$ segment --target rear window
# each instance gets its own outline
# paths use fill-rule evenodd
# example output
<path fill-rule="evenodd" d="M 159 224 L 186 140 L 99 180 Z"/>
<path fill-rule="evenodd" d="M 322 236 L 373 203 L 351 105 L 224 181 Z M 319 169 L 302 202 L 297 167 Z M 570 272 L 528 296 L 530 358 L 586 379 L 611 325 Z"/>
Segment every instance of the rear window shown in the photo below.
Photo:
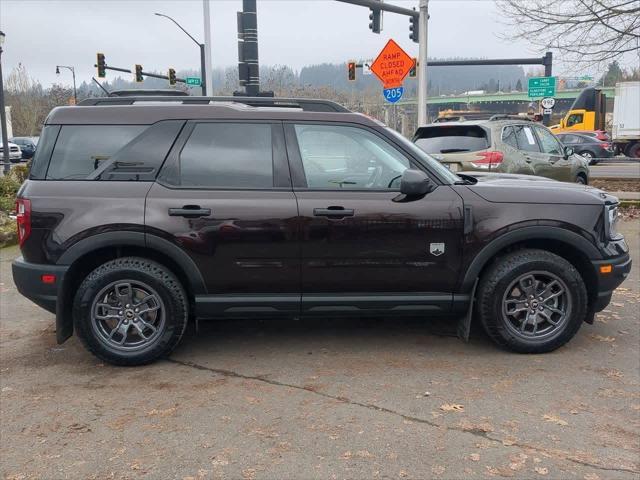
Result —
<path fill-rule="evenodd" d="M 415 142 L 419 147 L 428 153 L 440 153 L 442 154 L 464 152 L 472 152 L 482 150 L 489 148 L 489 141 L 487 131 L 478 126 L 456 126 L 445 125 L 436 127 L 425 127 L 418 130 Z"/>

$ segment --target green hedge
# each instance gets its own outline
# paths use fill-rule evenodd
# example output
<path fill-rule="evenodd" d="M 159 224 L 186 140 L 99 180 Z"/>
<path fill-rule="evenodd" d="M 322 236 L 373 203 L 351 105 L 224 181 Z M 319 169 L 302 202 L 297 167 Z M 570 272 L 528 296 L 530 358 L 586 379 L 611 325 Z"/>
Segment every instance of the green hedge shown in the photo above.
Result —
<path fill-rule="evenodd" d="M 8 216 L 14 212 L 16 195 L 20 187 L 28 175 L 29 169 L 29 165 L 17 165 L 13 167 L 8 175 L 0 177 L 0 248 L 17 242 L 16 221 Z"/>

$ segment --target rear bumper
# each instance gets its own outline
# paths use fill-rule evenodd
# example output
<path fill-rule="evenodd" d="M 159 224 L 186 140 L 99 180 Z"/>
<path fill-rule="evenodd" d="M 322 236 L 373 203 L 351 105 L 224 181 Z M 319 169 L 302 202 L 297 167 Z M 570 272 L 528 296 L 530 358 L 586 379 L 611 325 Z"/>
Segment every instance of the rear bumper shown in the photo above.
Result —
<path fill-rule="evenodd" d="M 51 313 L 56 313 L 56 307 L 58 302 L 58 298 L 62 283 L 67 270 L 69 266 L 39 264 L 35 264 L 24 261 L 23 257 L 19 257 L 12 262 L 13 280 L 19 292 L 24 296 Z M 45 283 L 41 280 L 43 275 L 55 275 L 55 283 Z"/>
<path fill-rule="evenodd" d="M 630 256 L 627 252 L 626 254 L 610 259 L 605 260 L 591 261 L 595 270 L 598 281 L 597 296 L 591 310 L 597 312 L 601 311 L 610 303 L 613 292 L 627 277 L 631 270 L 632 262 Z M 600 268 L 611 264 L 611 272 L 607 273 L 601 273 Z"/>

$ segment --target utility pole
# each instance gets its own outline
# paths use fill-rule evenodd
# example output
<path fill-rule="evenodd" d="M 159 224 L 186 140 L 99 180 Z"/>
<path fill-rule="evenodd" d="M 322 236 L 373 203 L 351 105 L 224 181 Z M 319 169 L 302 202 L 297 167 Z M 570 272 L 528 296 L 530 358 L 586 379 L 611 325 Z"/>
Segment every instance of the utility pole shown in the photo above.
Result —
<path fill-rule="evenodd" d="M 208 95 L 213 95 L 212 76 L 211 51 L 211 33 L 210 10 L 210 0 L 203 0 L 204 33 L 205 39 L 204 64 L 206 72 L 202 81 L 205 82 L 205 88 Z"/>
<path fill-rule="evenodd" d="M 427 78 L 427 60 L 428 20 L 428 0 L 420 0 L 419 7 L 419 50 L 417 71 L 418 73 L 418 127 L 423 126 L 427 124 L 427 89 L 428 85 Z"/>
<path fill-rule="evenodd" d="M 4 162 L 3 171 L 4 175 L 7 175 L 10 171 L 11 165 L 10 163 L 8 142 L 7 133 L 6 110 L 4 96 L 2 65 L 1 59 L 3 50 L 2 47 L 6 35 L 0 30 L 0 123 L 2 139 L 3 161 Z"/>
<path fill-rule="evenodd" d="M 70 70 L 72 73 L 73 81 L 74 101 L 74 105 L 77 105 L 78 101 L 77 100 L 77 94 L 76 83 L 75 70 L 73 66 L 56 65 L 56 74 L 59 75 L 60 73 L 60 68 L 64 68 Z"/>
<path fill-rule="evenodd" d="M 205 45 L 199 42 L 188 32 L 174 19 L 167 15 L 159 13 L 155 13 L 156 16 L 164 17 L 168 19 L 174 23 L 179 28 L 195 43 L 199 46 L 201 67 L 201 87 L 203 96 L 207 96 L 207 76 L 206 55 L 205 51 L 206 49 Z"/>

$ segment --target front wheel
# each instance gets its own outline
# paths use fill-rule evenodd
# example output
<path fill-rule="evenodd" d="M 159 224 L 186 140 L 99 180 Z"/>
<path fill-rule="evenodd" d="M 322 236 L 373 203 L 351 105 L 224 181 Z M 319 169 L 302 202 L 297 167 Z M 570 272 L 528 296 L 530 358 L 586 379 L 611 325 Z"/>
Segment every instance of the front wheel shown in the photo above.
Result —
<path fill-rule="evenodd" d="M 542 353 L 552 351 L 567 343 L 577 332 L 585 318 L 587 306 L 587 292 L 581 276 L 574 266 L 563 258 L 545 250 L 527 249 L 508 254 L 498 259 L 483 276 L 479 285 L 477 302 L 480 319 L 485 330 L 492 340 L 501 346 L 520 353 Z"/>
<path fill-rule="evenodd" d="M 73 308 L 74 327 L 80 338 L 89 351 L 104 361 L 119 365 L 139 365 L 149 363 L 171 352 L 183 335 L 187 322 L 187 297 L 177 278 L 164 266 L 146 259 L 134 257 L 126 257 L 107 262 L 90 273 L 81 284 L 75 296 Z"/>

